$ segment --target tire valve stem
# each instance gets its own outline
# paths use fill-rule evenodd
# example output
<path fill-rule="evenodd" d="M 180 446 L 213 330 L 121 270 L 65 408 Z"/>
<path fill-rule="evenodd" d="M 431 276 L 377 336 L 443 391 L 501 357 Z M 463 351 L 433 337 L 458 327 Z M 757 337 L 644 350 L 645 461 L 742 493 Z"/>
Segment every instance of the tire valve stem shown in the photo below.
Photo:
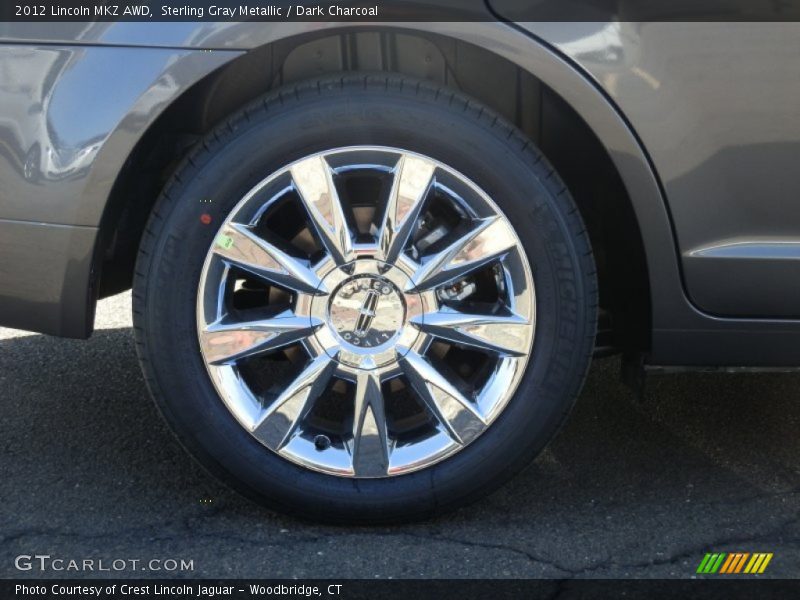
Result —
<path fill-rule="evenodd" d="M 319 451 L 323 451 L 327 449 L 331 446 L 331 441 L 329 437 L 325 435 L 318 435 L 314 437 L 314 442 L 315 448 Z"/>

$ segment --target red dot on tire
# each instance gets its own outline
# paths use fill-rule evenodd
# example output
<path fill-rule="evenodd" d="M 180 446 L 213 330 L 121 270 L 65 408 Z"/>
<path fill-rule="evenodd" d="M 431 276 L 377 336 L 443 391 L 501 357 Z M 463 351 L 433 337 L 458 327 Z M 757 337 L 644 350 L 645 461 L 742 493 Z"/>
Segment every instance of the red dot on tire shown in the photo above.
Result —
<path fill-rule="evenodd" d="M 200 216 L 200 220 L 203 224 L 207 225 L 211 223 L 212 219 L 211 215 L 205 213 Z"/>

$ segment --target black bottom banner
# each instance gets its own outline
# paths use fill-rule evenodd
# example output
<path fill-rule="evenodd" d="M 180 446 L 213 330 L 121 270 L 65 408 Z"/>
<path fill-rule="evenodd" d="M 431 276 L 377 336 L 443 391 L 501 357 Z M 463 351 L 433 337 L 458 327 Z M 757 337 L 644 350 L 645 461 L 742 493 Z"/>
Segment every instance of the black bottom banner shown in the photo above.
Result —
<path fill-rule="evenodd" d="M 589 579 L 569 580 L 317 580 L 113 580 L 94 579 L 73 580 L 0 580 L 0 599 L 58 598 L 64 600 L 103 599 L 187 599 L 191 598 L 210 599 L 323 598 L 327 600 L 372 599 L 419 600 L 423 598 L 499 600 L 509 598 L 585 599 L 604 598 L 646 599 L 667 598 L 685 599 L 702 598 L 760 598 L 787 598 L 800 596 L 800 580 L 709 580 L 593 580 Z"/>

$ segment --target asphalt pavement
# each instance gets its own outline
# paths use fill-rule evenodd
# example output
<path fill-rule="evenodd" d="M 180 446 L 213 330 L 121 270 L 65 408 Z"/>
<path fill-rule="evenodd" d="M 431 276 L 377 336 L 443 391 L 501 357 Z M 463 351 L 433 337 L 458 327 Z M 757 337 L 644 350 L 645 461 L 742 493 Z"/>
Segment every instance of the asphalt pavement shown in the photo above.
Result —
<path fill-rule="evenodd" d="M 0 328 L 0 577 L 109 576 L 360 578 L 453 577 L 692 577 L 705 552 L 769 552 L 775 555 L 763 577 L 800 577 L 800 374 L 686 374 L 651 377 L 646 402 L 639 404 L 619 381 L 616 359 L 596 360 L 569 424 L 543 454 L 523 473 L 487 500 L 430 522 L 398 527 L 348 528 L 313 525 L 277 515 L 244 499 L 209 477 L 174 441 L 147 394 L 136 359 L 130 323 L 130 296 L 125 294 L 100 302 L 96 334 L 88 341 L 65 340 Z M 110 573 L 62 571 L 17 570 L 17 556 L 38 555 L 69 561 L 140 561 L 135 568 Z M 140 566 L 154 560 L 191 561 L 193 571 L 143 571 Z"/>

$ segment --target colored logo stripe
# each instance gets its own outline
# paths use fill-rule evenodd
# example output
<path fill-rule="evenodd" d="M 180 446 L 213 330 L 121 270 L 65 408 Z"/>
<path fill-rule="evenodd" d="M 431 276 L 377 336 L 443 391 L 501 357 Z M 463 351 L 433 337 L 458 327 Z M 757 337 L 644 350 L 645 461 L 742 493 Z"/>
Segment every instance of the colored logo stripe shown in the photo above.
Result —
<path fill-rule="evenodd" d="M 697 570 L 697 573 L 712 574 L 716 573 L 723 561 L 726 555 L 725 553 L 707 553 Z"/>
<path fill-rule="evenodd" d="M 754 553 L 744 572 L 746 573 L 759 574 L 764 572 L 767 566 L 773 557 L 773 553 Z"/>
<path fill-rule="evenodd" d="M 763 574 L 767 566 L 773 557 L 773 553 L 722 553 L 706 553 L 696 571 L 699 574 L 737 574 L 741 573 L 750 574 Z"/>
<path fill-rule="evenodd" d="M 732 553 L 728 555 L 728 560 L 723 565 L 720 571 L 721 574 L 728 574 L 739 573 L 743 567 L 745 562 L 750 555 L 747 553 Z"/>

